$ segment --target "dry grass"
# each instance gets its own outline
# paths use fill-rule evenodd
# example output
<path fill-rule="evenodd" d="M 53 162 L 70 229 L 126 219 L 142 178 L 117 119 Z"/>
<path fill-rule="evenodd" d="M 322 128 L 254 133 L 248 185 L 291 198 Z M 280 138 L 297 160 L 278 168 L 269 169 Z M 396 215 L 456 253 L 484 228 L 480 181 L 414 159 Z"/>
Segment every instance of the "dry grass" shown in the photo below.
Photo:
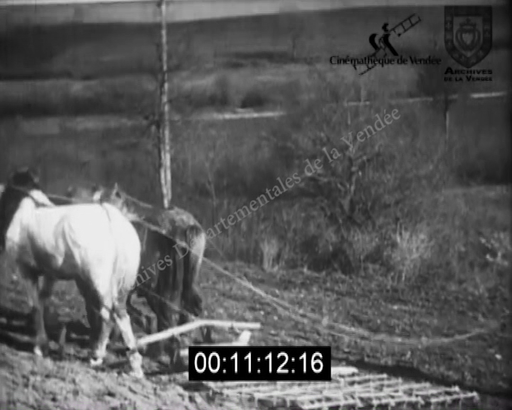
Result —
<path fill-rule="evenodd" d="M 413 230 L 408 230 L 402 227 L 395 234 L 396 247 L 391 252 L 390 256 L 393 266 L 393 271 L 390 278 L 396 283 L 402 285 L 407 281 L 414 280 L 419 273 L 422 266 L 431 256 L 432 241 L 429 237 L 429 234 L 425 227 L 417 227 Z"/>
<path fill-rule="evenodd" d="M 280 248 L 278 239 L 272 236 L 267 236 L 259 240 L 260 247 L 263 259 L 262 262 L 262 268 L 267 271 L 276 271 L 279 267 L 276 263 L 276 258 L 279 252 Z"/>

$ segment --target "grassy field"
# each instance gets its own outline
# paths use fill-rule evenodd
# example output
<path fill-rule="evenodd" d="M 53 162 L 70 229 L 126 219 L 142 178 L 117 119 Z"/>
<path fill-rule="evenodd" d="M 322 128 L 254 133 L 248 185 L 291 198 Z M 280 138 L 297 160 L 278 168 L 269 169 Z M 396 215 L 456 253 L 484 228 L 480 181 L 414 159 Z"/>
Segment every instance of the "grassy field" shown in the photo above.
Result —
<path fill-rule="evenodd" d="M 299 184 L 209 241 L 207 256 L 283 301 L 322 318 L 323 329 L 296 321 L 205 265 L 201 285 L 206 297 L 209 317 L 264 321 L 265 327 L 254 343 L 330 343 L 338 359 L 406 375 L 410 368 L 442 383 L 464 385 L 494 395 L 507 389 L 507 345 L 510 332 L 505 326 L 460 342 L 426 348 L 399 349 L 392 345 L 372 346 L 334 336 L 335 323 L 351 325 L 375 332 L 411 337 L 447 337 L 500 323 L 509 312 L 510 226 L 510 99 L 453 102 L 449 110 L 449 131 L 446 135 L 442 103 L 394 104 L 389 99 L 404 96 L 503 90 L 509 89 L 508 34 L 504 10 L 494 9 L 493 50 L 477 68 L 493 69 L 493 82 L 482 84 L 461 83 L 449 90 L 442 81 L 445 67 L 454 66 L 443 48 L 442 8 L 397 8 L 305 14 L 300 17 L 279 16 L 171 25 L 172 108 L 182 119 L 173 121 L 173 203 L 194 213 L 207 230 L 296 172 L 303 178 Z M 144 118 L 155 110 L 155 29 L 147 26 L 91 26 L 29 28 L 0 38 L 0 79 L 0 180 L 14 167 L 27 163 L 39 167 L 43 184 L 49 192 L 62 194 L 70 184 L 93 182 L 111 185 L 116 181 L 133 196 L 154 204 L 160 203 L 156 140 Z M 4 349 L 0 360 L 13 370 L 18 359 L 31 375 L 42 371 L 52 381 L 69 375 L 93 384 L 83 401 L 111 408 L 120 400 L 142 409 L 149 391 L 170 381 L 153 377 L 133 394 L 133 384 L 122 380 L 117 389 L 106 371 L 102 374 L 111 394 L 100 394 L 105 390 L 81 364 L 85 352 L 71 339 L 66 363 L 32 363 L 30 357 L 20 351 L 19 339 Z M 384 23 L 398 21 L 415 12 L 421 16 L 423 22 L 394 44 L 401 53 L 420 56 L 441 55 L 444 63 L 432 70 L 409 67 L 384 67 L 359 78 L 352 67 L 331 67 L 326 63 L 331 54 L 365 55 L 371 52 L 367 37 Z M 341 138 L 364 129 L 395 109 L 400 117 L 358 146 L 356 152 L 370 158 L 361 169 L 348 213 L 354 214 L 355 222 L 342 213 L 347 190 L 338 187 L 350 183 L 349 150 Z M 197 112 L 229 110 L 238 107 L 287 110 L 288 116 L 271 119 L 220 121 L 198 121 L 188 116 Z M 82 306 L 71 302 L 75 286 L 62 284 L 53 299 L 64 321 L 84 321 Z M 25 397 L 23 379 L 14 371 L 4 374 L 17 397 L 36 398 L 22 408 L 35 408 L 56 393 L 47 382 Z M 23 311 L 18 283 L 2 268 L 1 307 Z M 326 160 L 323 149 L 344 154 L 314 178 L 304 177 L 305 161 Z M 345 101 L 371 99 L 372 106 L 345 108 Z M 74 392 L 71 387 L 64 398 L 54 400 L 62 409 Z M 178 404 L 165 394 L 158 399 L 163 407 Z M 300 33 L 293 56 L 292 33 Z M 154 370 L 156 364 L 148 359 L 145 365 Z M 500 408 L 487 402 L 482 408 Z M 15 332 L 26 338 L 24 329 Z"/>
<path fill-rule="evenodd" d="M 320 65 L 325 69 L 351 74 L 352 66 L 328 66 L 331 55 L 367 56 L 373 50 L 368 42 L 369 34 L 380 32 L 383 23 L 396 24 L 414 13 L 421 17 L 422 22 L 400 38 L 395 37 L 393 44 L 405 56 L 425 57 L 431 55 L 442 59 L 442 65 L 421 67 L 424 78 L 441 79 L 437 84 L 426 82 L 419 92 L 440 92 L 445 88 L 442 78 L 446 66 L 454 66 L 444 47 L 443 11 L 441 7 L 391 8 L 368 8 L 267 16 L 173 24 L 169 26 L 169 58 L 172 75 L 171 103 L 174 110 L 223 109 L 236 107 L 269 108 L 283 105 L 287 99 L 302 97 L 297 85 L 307 80 L 304 63 Z M 158 27 L 149 25 L 105 25 L 84 24 L 80 25 L 31 26 L 0 34 L 0 115 L 79 115 L 115 113 L 136 114 L 153 112 L 155 102 L 154 91 L 156 87 Z M 495 7 L 493 25 L 493 51 L 477 68 L 493 69 L 493 83 L 464 84 L 464 90 L 503 89 L 508 87 L 509 61 L 507 57 L 509 29 L 505 19 L 506 8 Z M 460 84 L 452 84 L 456 92 L 461 90 Z"/>

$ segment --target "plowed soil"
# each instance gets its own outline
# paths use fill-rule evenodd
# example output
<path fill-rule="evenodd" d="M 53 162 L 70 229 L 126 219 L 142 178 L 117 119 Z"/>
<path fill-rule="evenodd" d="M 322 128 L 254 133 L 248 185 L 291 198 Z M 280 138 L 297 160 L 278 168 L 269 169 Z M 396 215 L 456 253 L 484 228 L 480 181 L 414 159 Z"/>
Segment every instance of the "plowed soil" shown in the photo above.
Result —
<path fill-rule="evenodd" d="M 433 347 L 402 347 L 389 343 L 369 344 L 361 340 L 340 337 L 329 333 L 333 322 L 381 333 L 406 337 L 448 337 L 495 324 L 507 312 L 508 298 L 505 285 L 502 294 L 497 294 L 494 304 L 454 292 L 434 299 L 428 295 L 406 299 L 402 296 L 378 292 L 378 283 L 372 287 L 363 275 L 356 278 L 335 277 L 302 271 L 284 272 L 266 272 L 246 265 L 229 263 L 222 266 L 240 278 L 245 278 L 268 294 L 299 309 L 292 316 L 255 293 L 250 288 L 237 283 L 206 264 L 203 268 L 201 286 L 205 295 L 208 318 L 256 321 L 263 323 L 262 330 L 253 334 L 251 344 L 332 344 L 334 361 L 353 363 L 363 368 L 450 385 L 456 384 L 483 392 L 483 400 L 478 408 L 495 409 L 506 406 L 506 402 L 497 398 L 497 391 L 506 391 L 507 339 L 504 335 L 505 329 L 498 328 L 472 338 Z M 122 353 L 116 352 L 118 345 L 111 343 L 105 367 L 98 369 L 91 369 L 87 360 L 87 323 L 82 300 L 72 282 L 59 283 L 52 298 L 53 318 L 49 325 L 52 339 L 58 339 L 62 325 L 66 324 L 66 345 L 62 352 L 55 341 L 49 358 L 37 358 L 32 353 L 31 333 L 27 319 L 28 306 L 22 284 L 7 267 L 2 266 L 0 296 L 0 409 L 190 409 L 196 410 L 226 408 L 210 401 L 204 392 L 188 391 L 178 383 L 180 379 L 167 373 L 165 363 L 145 357 L 146 380 L 136 380 L 128 376 Z M 321 324 L 299 318 L 301 310 L 322 317 Z M 219 340 L 228 336 L 216 334 Z"/>

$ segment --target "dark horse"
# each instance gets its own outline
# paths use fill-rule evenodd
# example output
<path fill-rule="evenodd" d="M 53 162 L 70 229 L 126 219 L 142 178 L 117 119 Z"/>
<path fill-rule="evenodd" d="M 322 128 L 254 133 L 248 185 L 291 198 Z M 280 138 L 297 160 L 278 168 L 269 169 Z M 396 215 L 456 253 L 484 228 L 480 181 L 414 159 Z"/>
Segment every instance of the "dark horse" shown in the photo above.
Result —
<path fill-rule="evenodd" d="M 206 241 L 205 232 L 195 218 L 188 212 L 175 207 L 167 210 L 156 209 L 131 198 L 119 189 L 117 183 L 113 189 L 98 187 L 69 187 L 67 196 L 77 201 L 92 202 L 106 202 L 112 204 L 122 211 L 132 222 L 138 233 L 142 245 L 141 264 L 136 286 L 131 292 L 128 298 L 128 306 L 130 310 L 137 311 L 131 303 L 131 297 L 135 294 L 145 299 L 157 318 L 157 330 L 161 331 L 174 326 L 176 315 L 178 324 L 183 324 L 189 321 L 191 317 L 201 315 L 203 310 L 202 299 L 195 285 L 201 267 Z M 167 345 L 172 365 L 180 366 L 183 364 L 179 355 L 179 341 L 174 337 Z M 210 330 L 206 329 L 202 334 L 203 342 L 213 343 Z M 148 228 L 145 223 L 162 228 L 162 232 Z M 146 325 L 146 332 L 153 333 L 152 326 Z M 160 353 L 165 347 L 163 341 L 160 345 Z"/>

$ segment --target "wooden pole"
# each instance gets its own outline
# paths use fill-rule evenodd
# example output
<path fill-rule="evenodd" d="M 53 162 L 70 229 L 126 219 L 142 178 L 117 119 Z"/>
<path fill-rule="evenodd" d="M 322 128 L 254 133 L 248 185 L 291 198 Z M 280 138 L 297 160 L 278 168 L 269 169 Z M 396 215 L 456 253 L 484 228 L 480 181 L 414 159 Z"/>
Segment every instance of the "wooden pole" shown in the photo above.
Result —
<path fill-rule="evenodd" d="M 231 342 L 227 342 L 214 344 L 202 344 L 199 346 L 248 346 L 251 335 L 251 332 L 247 330 L 244 330 L 237 339 Z M 180 350 L 180 356 L 183 357 L 188 357 L 189 355 L 189 350 L 190 349 L 186 348 Z"/>
<path fill-rule="evenodd" d="M 447 142 L 449 139 L 449 130 L 450 124 L 449 111 L 449 107 L 450 103 L 448 94 L 446 91 L 445 95 L 444 108 L 445 129 L 445 138 Z"/>
<path fill-rule="evenodd" d="M 168 339 L 174 336 L 191 331 L 198 328 L 208 326 L 212 327 L 240 329 L 247 330 L 257 330 L 261 328 L 261 324 L 253 322 L 236 322 L 230 321 L 201 319 L 175 327 L 153 334 L 141 337 L 137 342 L 137 348 L 143 347 L 149 344 Z"/>
<path fill-rule="evenodd" d="M 168 209 L 170 206 L 172 195 L 171 164 L 171 140 L 170 121 L 169 98 L 168 68 L 167 51 L 167 13 L 166 0 L 160 0 L 161 18 L 161 65 L 162 81 L 160 89 L 161 95 L 161 108 L 162 114 L 160 118 L 163 123 L 160 128 L 160 179 L 164 208 Z"/>

